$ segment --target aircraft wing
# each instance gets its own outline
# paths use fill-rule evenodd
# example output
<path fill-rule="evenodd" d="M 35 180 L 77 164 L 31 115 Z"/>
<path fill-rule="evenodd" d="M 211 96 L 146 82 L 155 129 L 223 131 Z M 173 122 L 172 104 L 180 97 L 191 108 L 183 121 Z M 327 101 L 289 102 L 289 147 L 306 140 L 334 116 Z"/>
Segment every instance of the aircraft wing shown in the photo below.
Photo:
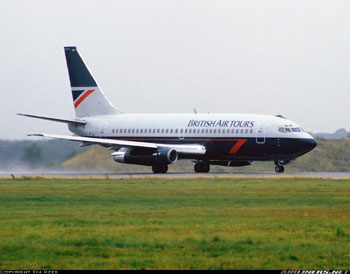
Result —
<path fill-rule="evenodd" d="M 117 150 L 122 147 L 131 148 L 141 148 L 156 149 L 160 147 L 166 148 L 170 148 L 175 149 L 178 153 L 183 154 L 205 154 L 206 150 L 204 146 L 201 145 L 191 144 L 176 145 L 172 144 L 162 144 L 143 142 L 122 140 L 103 138 L 96 138 L 76 136 L 72 136 L 49 134 L 31 134 L 27 136 L 35 136 L 67 140 L 72 141 L 83 142 L 83 146 L 90 145 L 98 144 L 100 145 L 107 146 L 111 149 Z"/>

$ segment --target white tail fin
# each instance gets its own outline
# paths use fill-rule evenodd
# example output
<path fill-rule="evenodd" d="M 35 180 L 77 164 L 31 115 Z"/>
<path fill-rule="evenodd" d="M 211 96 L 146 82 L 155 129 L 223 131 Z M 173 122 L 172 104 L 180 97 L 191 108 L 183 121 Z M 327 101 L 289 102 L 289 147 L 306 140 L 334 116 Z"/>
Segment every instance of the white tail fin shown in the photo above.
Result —
<path fill-rule="evenodd" d="M 65 52 L 71 87 L 76 117 L 82 117 L 104 115 L 115 114 L 120 113 L 111 103 L 105 96 L 102 90 L 100 89 L 89 70 L 80 56 L 78 52 L 76 47 L 65 47 Z"/>

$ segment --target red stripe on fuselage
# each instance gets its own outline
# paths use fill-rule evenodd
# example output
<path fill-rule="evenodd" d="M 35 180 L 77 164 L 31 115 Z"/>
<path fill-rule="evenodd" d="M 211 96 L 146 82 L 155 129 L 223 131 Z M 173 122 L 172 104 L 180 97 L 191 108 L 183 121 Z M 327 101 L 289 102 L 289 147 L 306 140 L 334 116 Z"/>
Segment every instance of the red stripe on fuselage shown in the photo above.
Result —
<path fill-rule="evenodd" d="M 95 91 L 96 90 L 90 90 L 86 91 L 74 104 L 74 107 L 77 108 L 89 95 Z"/>
<path fill-rule="evenodd" d="M 237 153 L 237 152 L 241 147 L 247 140 L 248 139 L 236 139 L 236 144 L 230 149 L 229 154 L 233 154 Z"/>
<path fill-rule="evenodd" d="M 139 141 L 162 141 L 160 140 L 169 141 L 240 141 L 244 140 L 244 142 L 248 140 L 246 139 L 221 139 L 203 138 L 197 138 L 193 139 L 185 138 L 187 139 L 171 138 L 172 139 L 166 138 L 113 138 L 111 139 L 120 140 Z"/>

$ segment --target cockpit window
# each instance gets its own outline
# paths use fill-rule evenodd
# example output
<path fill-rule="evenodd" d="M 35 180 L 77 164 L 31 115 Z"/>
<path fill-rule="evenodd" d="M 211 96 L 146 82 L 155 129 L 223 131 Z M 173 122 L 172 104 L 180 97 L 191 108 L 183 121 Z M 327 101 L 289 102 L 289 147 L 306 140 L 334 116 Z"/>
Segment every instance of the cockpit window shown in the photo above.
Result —
<path fill-rule="evenodd" d="M 279 132 L 284 133 L 299 132 L 303 132 L 303 130 L 299 127 L 292 127 L 289 125 L 287 125 L 283 127 L 279 127 L 278 130 Z"/>

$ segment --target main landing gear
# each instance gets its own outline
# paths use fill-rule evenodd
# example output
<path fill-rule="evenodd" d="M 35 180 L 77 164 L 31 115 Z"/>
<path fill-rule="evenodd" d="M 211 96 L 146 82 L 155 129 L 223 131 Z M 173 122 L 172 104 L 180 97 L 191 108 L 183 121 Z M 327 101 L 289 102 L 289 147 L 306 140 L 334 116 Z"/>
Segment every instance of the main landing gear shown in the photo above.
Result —
<path fill-rule="evenodd" d="M 210 170 L 210 166 L 208 162 L 200 161 L 201 162 L 197 162 L 194 166 L 194 169 L 196 173 L 208 173 Z"/>
<path fill-rule="evenodd" d="M 168 169 L 168 165 L 161 165 L 157 166 L 152 166 L 152 169 L 153 173 L 157 174 L 162 173 L 164 174 L 167 173 Z"/>

